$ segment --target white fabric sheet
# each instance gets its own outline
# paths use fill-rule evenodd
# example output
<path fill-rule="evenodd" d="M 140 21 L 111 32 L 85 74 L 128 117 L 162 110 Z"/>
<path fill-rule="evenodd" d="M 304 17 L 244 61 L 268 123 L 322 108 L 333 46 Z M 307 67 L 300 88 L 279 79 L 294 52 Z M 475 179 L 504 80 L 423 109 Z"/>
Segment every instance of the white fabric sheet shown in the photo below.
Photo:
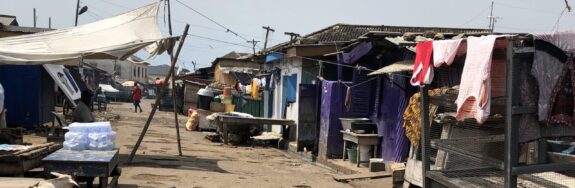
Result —
<path fill-rule="evenodd" d="M 13 37 L 0 38 L 0 64 L 17 64 L 21 65 L 42 64 L 78 65 L 81 59 L 119 59 L 124 60 L 138 51 L 145 48 L 152 55 L 156 55 L 163 52 L 164 48 L 158 48 L 167 43 L 162 37 L 157 22 L 157 15 L 160 3 L 154 3 L 111 18 L 105 19 L 92 23 L 75 27 Z"/>

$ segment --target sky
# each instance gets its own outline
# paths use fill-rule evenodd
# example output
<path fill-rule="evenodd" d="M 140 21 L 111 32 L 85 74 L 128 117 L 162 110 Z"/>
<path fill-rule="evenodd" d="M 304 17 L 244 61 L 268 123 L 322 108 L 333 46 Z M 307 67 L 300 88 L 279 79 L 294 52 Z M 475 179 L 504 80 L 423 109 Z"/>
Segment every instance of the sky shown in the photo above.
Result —
<path fill-rule="evenodd" d="M 303 35 L 313 32 L 337 23 L 375 25 L 445 27 L 488 28 L 491 0 L 408 0 L 394 1 L 372 0 L 289 0 L 171 0 L 172 26 L 174 35 L 181 35 L 185 24 L 190 23 L 190 35 L 186 40 L 179 58 L 179 65 L 189 69 L 193 69 L 192 61 L 196 62 L 196 68 L 210 66 L 213 60 L 232 51 L 252 53 L 251 44 L 244 39 L 260 41 L 255 50 L 262 50 L 266 32 L 261 26 L 269 26 L 275 30 L 269 37 L 268 47 L 290 39 L 284 32 L 294 32 Z M 498 18 L 495 27 L 496 32 L 528 33 L 575 29 L 575 9 L 571 12 L 566 11 L 565 0 L 494 0 L 493 15 Z M 33 7 L 37 12 L 37 27 L 48 27 L 48 18 L 52 17 L 52 28 L 60 29 L 74 26 L 74 17 L 77 0 L 0 0 L 0 14 L 17 16 L 20 26 L 33 26 Z M 156 0 L 80 0 L 81 6 L 88 6 L 88 12 L 79 16 L 79 25 L 93 22 L 120 14 L 150 3 L 157 2 Z M 164 36 L 169 36 L 167 20 L 162 5 L 158 18 L 158 23 Z M 161 55 L 150 61 L 151 65 L 169 64 L 169 56 Z M 575 0 L 568 0 L 569 4 L 575 7 Z M 238 35 L 226 32 L 226 27 Z M 200 12 L 204 17 L 192 10 Z M 142 52 L 139 56 L 145 56 Z"/>

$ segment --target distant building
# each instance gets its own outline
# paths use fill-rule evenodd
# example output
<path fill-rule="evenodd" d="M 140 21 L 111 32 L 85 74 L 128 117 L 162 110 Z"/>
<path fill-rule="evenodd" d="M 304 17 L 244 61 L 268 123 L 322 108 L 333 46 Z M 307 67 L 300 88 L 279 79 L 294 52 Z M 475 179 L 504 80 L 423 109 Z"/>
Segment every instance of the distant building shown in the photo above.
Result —
<path fill-rule="evenodd" d="M 232 86 L 239 80 L 245 84 L 250 81 L 254 74 L 258 72 L 260 68 L 260 64 L 259 64 L 252 59 L 252 54 L 244 53 L 240 53 L 233 51 L 223 56 L 218 58 L 217 58 L 211 63 L 214 68 L 214 81 L 220 86 Z"/>
<path fill-rule="evenodd" d="M 117 81 L 136 81 L 142 83 L 149 83 L 148 77 L 149 71 L 149 63 L 140 61 L 144 61 L 136 56 L 132 56 L 129 60 L 122 61 L 114 60 L 84 60 L 84 63 L 86 63 L 105 71 L 114 77 Z"/>
<path fill-rule="evenodd" d="M 162 80 L 166 77 L 170 68 L 170 65 L 163 64 L 161 65 L 153 66 L 149 66 L 149 71 L 148 76 L 150 80 L 156 80 L 156 78 L 158 78 Z M 184 75 L 190 72 L 189 70 L 185 69 L 180 69 L 179 67 L 175 67 L 176 72 L 177 71 L 180 70 L 179 76 L 180 75 Z"/>
<path fill-rule="evenodd" d="M 29 34 L 47 31 L 54 30 L 52 29 L 47 28 L 29 27 L 25 27 L 19 26 L 19 25 L 15 16 L 7 15 L 0 15 L 0 38 L 5 37 L 16 36 L 25 34 Z"/>

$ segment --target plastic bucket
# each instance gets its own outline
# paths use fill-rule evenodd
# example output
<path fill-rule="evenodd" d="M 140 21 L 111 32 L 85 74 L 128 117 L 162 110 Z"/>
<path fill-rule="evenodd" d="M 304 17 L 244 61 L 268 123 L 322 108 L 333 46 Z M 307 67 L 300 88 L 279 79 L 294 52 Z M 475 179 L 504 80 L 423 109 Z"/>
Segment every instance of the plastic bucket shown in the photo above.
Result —
<path fill-rule="evenodd" d="M 357 149 L 353 148 L 354 149 L 347 149 L 347 153 L 350 163 L 357 164 Z"/>
<path fill-rule="evenodd" d="M 359 145 L 360 149 L 360 161 L 369 161 L 372 155 L 372 147 L 369 145 Z M 363 166 L 367 166 L 369 164 L 365 163 L 360 164 Z"/>
<path fill-rule="evenodd" d="M 230 104 L 226 104 L 225 107 L 225 112 L 234 112 L 235 106 L 236 105 Z"/>

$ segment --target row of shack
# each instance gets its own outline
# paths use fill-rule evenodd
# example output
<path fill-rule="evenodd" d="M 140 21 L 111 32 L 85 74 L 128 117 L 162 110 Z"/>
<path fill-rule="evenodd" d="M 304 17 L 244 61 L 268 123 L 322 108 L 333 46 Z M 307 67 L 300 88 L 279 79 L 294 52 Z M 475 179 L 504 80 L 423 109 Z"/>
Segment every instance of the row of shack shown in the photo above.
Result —
<path fill-rule="evenodd" d="M 271 47 L 255 55 L 247 55 L 233 52 L 215 60 L 212 65 L 187 76 L 214 82 L 208 88 L 234 87 L 239 83 L 248 84 L 254 78 L 260 80 L 259 98 L 250 98 L 250 105 L 260 106 L 254 110 L 242 110 L 247 102 L 236 104 L 236 111 L 248 113 L 256 117 L 293 120 L 298 125 L 289 129 L 290 139 L 288 150 L 302 153 L 316 161 L 331 166 L 342 164 L 341 159 L 357 157 L 348 152 L 350 148 L 363 148 L 345 143 L 354 141 L 349 136 L 361 139 L 367 137 L 366 128 L 361 131 L 348 130 L 346 120 L 361 120 L 375 126 L 376 146 L 369 151 L 370 165 L 382 162 L 389 166 L 394 163 L 406 164 L 399 182 L 425 187 L 567 187 L 575 185 L 572 177 L 573 155 L 574 118 L 573 93 L 574 89 L 572 57 L 574 42 L 571 31 L 550 33 L 518 34 L 502 34 L 482 29 L 390 26 L 336 24 L 326 28 Z M 432 43 L 442 47 L 442 51 L 424 51 L 421 43 Z M 280 126 L 262 126 L 263 131 L 280 132 Z M 439 58 L 446 58 L 443 64 L 433 64 Z"/>

